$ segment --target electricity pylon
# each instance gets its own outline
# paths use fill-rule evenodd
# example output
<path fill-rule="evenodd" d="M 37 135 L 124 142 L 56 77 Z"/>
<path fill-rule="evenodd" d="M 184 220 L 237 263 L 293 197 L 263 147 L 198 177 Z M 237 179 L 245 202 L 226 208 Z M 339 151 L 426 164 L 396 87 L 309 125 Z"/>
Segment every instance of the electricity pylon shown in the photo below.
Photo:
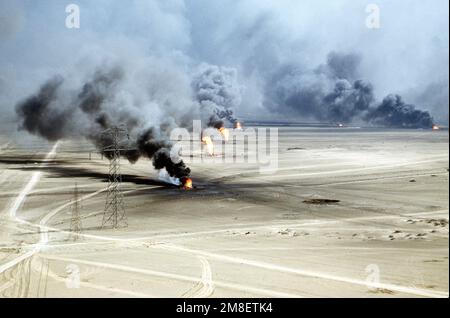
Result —
<path fill-rule="evenodd" d="M 103 152 L 107 152 L 110 161 L 109 166 L 109 176 L 105 206 L 102 223 L 102 228 L 109 224 L 115 229 L 121 226 L 127 226 L 127 222 L 126 217 L 123 199 L 123 195 L 121 189 L 122 178 L 120 170 L 120 151 L 119 142 L 122 135 L 127 132 L 125 127 L 113 126 L 103 132 L 111 142 L 111 144 L 103 149 Z"/>
<path fill-rule="evenodd" d="M 77 183 L 75 183 L 73 199 L 72 208 L 70 227 L 70 230 L 73 234 L 73 239 L 76 240 L 80 237 L 79 234 L 81 233 L 82 227 L 80 212 L 79 196 L 78 191 Z"/>

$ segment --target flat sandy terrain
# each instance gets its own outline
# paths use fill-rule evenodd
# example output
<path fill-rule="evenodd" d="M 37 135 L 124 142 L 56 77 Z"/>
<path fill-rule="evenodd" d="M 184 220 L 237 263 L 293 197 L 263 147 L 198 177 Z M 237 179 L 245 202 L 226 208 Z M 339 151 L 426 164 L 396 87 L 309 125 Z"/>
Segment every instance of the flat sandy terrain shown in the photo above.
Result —
<path fill-rule="evenodd" d="M 79 141 L 63 141 L 53 144 L 31 138 L 0 136 L 0 297 L 449 297 L 448 193 L 448 131 L 381 130 L 283 127 L 279 131 L 279 170 L 272 174 L 261 174 L 255 164 L 217 163 L 206 156 L 204 163 L 191 164 L 195 189 L 188 191 L 160 182 L 149 160 L 140 160 L 134 166 L 122 160 L 124 200 L 128 226 L 117 229 L 101 229 L 108 174 L 108 161 L 95 152 L 89 157 L 90 144 Z M 81 237 L 75 240 L 69 233 L 75 181 L 78 186 L 83 229 Z M 322 204 L 311 199 L 340 200 Z"/>

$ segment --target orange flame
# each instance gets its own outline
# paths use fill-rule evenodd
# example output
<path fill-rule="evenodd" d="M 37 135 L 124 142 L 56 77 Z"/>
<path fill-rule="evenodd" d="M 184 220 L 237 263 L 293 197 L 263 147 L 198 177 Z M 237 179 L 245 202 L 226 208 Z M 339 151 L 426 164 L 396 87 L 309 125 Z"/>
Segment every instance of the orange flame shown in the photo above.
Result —
<path fill-rule="evenodd" d="M 441 128 L 437 125 L 433 125 L 432 128 L 432 130 L 438 130 Z"/>
<path fill-rule="evenodd" d="M 221 127 L 219 130 L 223 137 L 225 141 L 228 141 L 229 137 L 229 130 L 224 127 Z"/>
<path fill-rule="evenodd" d="M 235 129 L 242 129 L 242 126 L 240 122 L 236 122 L 235 125 Z"/>
<path fill-rule="evenodd" d="M 193 188 L 193 183 L 191 178 L 187 178 L 184 180 L 183 187 L 185 190 L 189 190 Z"/>
<path fill-rule="evenodd" d="M 214 154 L 214 146 L 212 140 L 210 136 L 202 136 L 202 142 L 206 145 L 208 154 L 211 156 Z"/>

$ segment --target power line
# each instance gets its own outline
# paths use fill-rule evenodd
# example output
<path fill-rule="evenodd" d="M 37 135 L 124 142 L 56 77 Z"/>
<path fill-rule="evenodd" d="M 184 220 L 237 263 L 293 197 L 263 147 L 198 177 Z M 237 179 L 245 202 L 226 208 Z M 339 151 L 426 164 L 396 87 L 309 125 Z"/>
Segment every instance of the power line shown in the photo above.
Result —
<path fill-rule="evenodd" d="M 103 149 L 103 152 L 108 153 L 108 157 L 110 161 L 109 168 L 109 176 L 105 206 L 102 223 L 102 228 L 110 224 L 115 229 L 121 226 L 127 226 L 127 222 L 124 205 L 123 196 L 121 189 L 122 178 L 120 170 L 120 151 L 122 150 L 119 145 L 120 139 L 123 134 L 127 134 L 127 130 L 122 126 L 113 126 L 103 132 L 105 140 L 110 140 L 111 144 Z"/>
<path fill-rule="evenodd" d="M 79 234 L 81 234 L 82 226 L 80 211 L 79 196 L 77 183 L 75 183 L 74 190 L 72 208 L 71 221 L 70 226 L 70 230 L 73 234 L 73 239 L 76 240 L 80 237 Z"/>

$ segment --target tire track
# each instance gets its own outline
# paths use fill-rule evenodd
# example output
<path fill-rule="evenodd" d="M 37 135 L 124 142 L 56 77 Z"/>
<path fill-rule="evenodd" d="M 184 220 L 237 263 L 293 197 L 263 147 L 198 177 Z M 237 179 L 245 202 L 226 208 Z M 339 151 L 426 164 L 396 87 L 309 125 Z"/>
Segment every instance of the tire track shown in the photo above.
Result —
<path fill-rule="evenodd" d="M 202 269 L 201 282 L 203 286 L 199 291 L 198 293 L 193 296 L 193 297 L 200 298 L 204 298 L 208 297 L 212 295 L 215 289 L 212 277 L 212 272 L 211 267 L 208 261 L 205 257 L 201 256 L 197 256 L 199 259 L 202 265 Z"/>
<path fill-rule="evenodd" d="M 16 218 L 17 212 L 21 206 L 24 202 L 27 195 L 33 189 L 40 179 L 43 171 L 35 171 L 28 182 L 13 202 L 9 209 L 8 213 L 11 218 Z M 59 142 L 56 142 L 50 151 L 46 156 L 44 160 L 44 164 L 52 159 L 52 157 L 56 154 L 56 150 L 58 146 Z"/>
<path fill-rule="evenodd" d="M 41 257 L 52 260 L 56 260 L 78 264 L 76 263 L 105 268 L 127 272 L 139 273 L 151 276 L 163 277 L 165 278 L 188 282 L 203 284 L 202 278 L 179 274 L 164 272 L 153 270 L 131 267 L 131 266 L 107 263 L 77 259 L 46 255 L 41 255 Z M 255 294 L 275 297 L 296 298 L 303 297 L 300 295 L 287 293 L 266 289 L 259 288 L 238 284 L 219 281 L 215 281 L 213 285 L 220 287 L 246 292 L 250 292 Z"/>
<path fill-rule="evenodd" d="M 200 250 L 192 249 L 176 245 L 167 244 L 155 246 L 157 248 L 165 249 L 199 255 L 227 262 L 241 264 L 271 270 L 303 276 L 322 279 L 357 285 L 367 288 L 372 288 L 387 289 L 403 293 L 425 297 L 442 298 L 448 298 L 448 292 L 435 291 L 431 291 L 387 283 L 368 282 L 368 281 L 313 271 L 287 267 L 279 265 L 236 257 L 213 253 Z"/>

